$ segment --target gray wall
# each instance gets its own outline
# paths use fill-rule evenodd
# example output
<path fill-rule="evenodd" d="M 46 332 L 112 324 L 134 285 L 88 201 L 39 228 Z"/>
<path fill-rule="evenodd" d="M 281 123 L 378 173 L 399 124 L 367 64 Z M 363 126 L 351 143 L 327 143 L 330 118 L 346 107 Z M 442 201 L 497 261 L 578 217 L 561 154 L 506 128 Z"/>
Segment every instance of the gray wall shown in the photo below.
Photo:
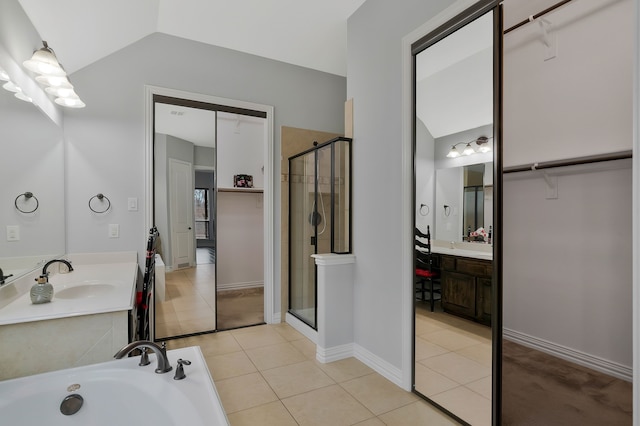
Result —
<path fill-rule="evenodd" d="M 67 184 L 68 191 L 67 210 L 69 218 L 68 251 L 84 251 L 137 250 L 142 256 L 146 235 L 144 224 L 144 85 L 146 84 L 275 106 L 274 169 L 275 182 L 279 182 L 280 166 L 280 127 L 284 125 L 342 133 L 344 125 L 345 78 L 167 35 L 155 33 L 75 73 L 71 77 L 78 93 L 88 105 L 85 109 L 65 112 L 65 131 L 68 143 Z M 98 191 L 110 196 L 114 208 L 106 218 L 97 218 L 85 214 L 87 197 Z M 274 262 L 279 265 L 280 212 L 276 206 Z M 120 223 L 120 239 L 108 239 L 108 223 Z M 127 197 L 138 197 L 140 209 L 136 212 L 127 212 L 126 205 Z M 280 207 L 280 190 L 276 184 L 274 205 Z M 276 295 L 280 293 L 278 272 L 274 290 Z M 280 311 L 279 298 L 276 298 L 276 312 Z"/>

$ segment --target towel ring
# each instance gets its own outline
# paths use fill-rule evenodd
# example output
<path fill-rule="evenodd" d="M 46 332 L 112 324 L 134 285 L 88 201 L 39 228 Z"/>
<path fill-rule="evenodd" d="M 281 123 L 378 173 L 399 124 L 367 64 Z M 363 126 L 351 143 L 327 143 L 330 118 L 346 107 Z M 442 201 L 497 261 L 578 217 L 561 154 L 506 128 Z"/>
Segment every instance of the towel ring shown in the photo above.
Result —
<path fill-rule="evenodd" d="M 26 214 L 35 212 L 38 208 L 39 207 L 39 203 L 38 199 L 34 196 L 32 192 L 26 192 L 17 196 L 14 202 L 15 208 L 19 211 Z M 20 197 L 24 197 L 26 202 L 27 201 L 32 198 L 34 199 L 36 204 L 34 208 L 31 210 L 27 211 L 23 210 L 19 207 L 18 206 L 18 200 Z"/>
<path fill-rule="evenodd" d="M 451 207 L 447 205 L 444 205 L 444 215 L 448 217 L 450 215 L 451 211 Z"/>
<path fill-rule="evenodd" d="M 101 193 L 98 193 L 98 194 L 90 198 L 90 199 L 88 203 L 90 210 L 96 213 L 101 214 L 107 212 L 110 208 L 111 204 L 110 200 L 106 196 Z M 107 202 L 107 207 L 103 210 L 99 211 L 94 209 L 91 204 L 94 199 L 96 199 L 96 198 L 100 201 L 106 200 Z"/>
<path fill-rule="evenodd" d="M 429 214 L 430 210 L 427 204 L 422 204 L 420 205 L 419 214 L 422 216 L 426 216 Z M 425 211 L 426 209 L 426 213 Z"/>

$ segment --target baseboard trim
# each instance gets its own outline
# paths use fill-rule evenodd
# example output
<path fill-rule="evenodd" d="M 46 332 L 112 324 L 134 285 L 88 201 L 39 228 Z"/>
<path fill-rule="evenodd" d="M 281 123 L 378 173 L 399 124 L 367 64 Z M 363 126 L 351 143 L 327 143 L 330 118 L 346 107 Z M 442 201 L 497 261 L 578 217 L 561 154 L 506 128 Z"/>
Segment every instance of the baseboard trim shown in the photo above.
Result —
<path fill-rule="evenodd" d="M 280 311 L 275 313 L 273 313 L 272 318 L 272 322 L 273 324 L 277 324 L 282 322 L 281 315 Z"/>
<path fill-rule="evenodd" d="M 347 344 L 327 348 L 323 348 L 319 346 L 316 347 L 316 358 L 319 362 L 324 363 L 328 363 L 348 358 L 353 357 L 353 343 Z"/>
<path fill-rule="evenodd" d="M 401 369 L 391 364 L 364 348 L 359 345 L 355 344 L 353 346 L 353 356 L 399 387 L 403 389 L 403 377 Z"/>
<path fill-rule="evenodd" d="M 630 367 L 576 350 L 513 330 L 507 329 L 503 329 L 503 335 L 505 339 L 512 341 L 562 359 L 629 382 L 632 382 L 633 375 L 633 371 Z"/>
<path fill-rule="evenodd" d="M 217 291 L 232 290 L 237 290 L 264 287 L 264 281 L 254 281 L 252 282 L 241 282 L 235 283 L 217 284 Z"/>
<path fill-rule="evenodd" d="M 286 313 L 285 319 L 286 323 L 291 326 L 310 340 L 317 345 L 317 331 L 313 329 L 308 325 L 289 313 Z"/>

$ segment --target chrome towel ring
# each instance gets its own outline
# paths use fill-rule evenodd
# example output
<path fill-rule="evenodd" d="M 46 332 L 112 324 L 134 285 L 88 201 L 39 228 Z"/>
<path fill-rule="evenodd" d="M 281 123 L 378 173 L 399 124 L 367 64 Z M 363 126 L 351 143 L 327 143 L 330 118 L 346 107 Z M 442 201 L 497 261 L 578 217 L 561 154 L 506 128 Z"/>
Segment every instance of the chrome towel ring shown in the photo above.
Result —
<path fill-rule="evenodd" d="M 90 210 L 94 212 L 95 213 L 101 214 L 106 212 L 110 209 L 111 205 L 110 199 L 101 193 L 98 193 L 98 194 L 90 198 L 88 203 Z M 103 203 L 105 199 L 107 203 L 107 207 L 102 210 L 97 210 L 92 207 L 92 202 L 95 199 Z"/>
<path fill-rule="evenodd" d="M 31 213 L 35 212 L 38 208 L 39 207 L 39 203 L 38 199 L 34 196 L 32 192 L 26 192 L 17 196 L 14 202 L 15 208 L 19 211 L 23 213 Z M 21 209 L 18 205 L 18 201 L 20 197 L 24 197 L 24 201 L 26 202 L 31 199 L 35 200 L 35 207 L 31 210 L 25 210 Z"/>

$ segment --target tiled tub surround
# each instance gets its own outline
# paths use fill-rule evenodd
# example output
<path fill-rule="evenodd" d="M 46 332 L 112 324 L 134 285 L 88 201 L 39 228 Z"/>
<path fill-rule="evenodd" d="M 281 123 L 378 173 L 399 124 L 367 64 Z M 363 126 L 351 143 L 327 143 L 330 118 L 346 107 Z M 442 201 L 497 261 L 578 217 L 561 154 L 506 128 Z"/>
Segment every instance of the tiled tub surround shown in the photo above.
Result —
<path fill-rule="evenodd" d="M 154 373 L 156 363 L 155 354 L 150 355 L 151 364 L 143 367 L 138 366 L 139 357 L 131 357 L 78 368 L 68 369 L 12 380 L 0 382 L 0 409 L 4 424 L 52 425 L 87 424 L 97 425 L 152 424 L 156 426 L 173 425 L 229 425 L 200 347 L 189 347 L 166 352 L 173 370 L 163 374 Z M 66 416 L 60 412 L 61 401 L 70 394 L 79 394 L 85 402 L 74 415 Z M 184 367 L 186 376 L 183 380 L 173 380 L 177 363 L 180 358 L 192 362 Z"/>
<path fill-rule="evenodd" d="M 0 380 L 35 374 L 110 360 L 115 352 L 129 342 L 129 313 L 134 305 L 138 269 L 136 252 L 65 255 L 72 263 L 74 271 L 70 273 L 59 273 L 59 262 L 49 266 L 49 280 L 53 285 L 54 293 L 52 302 L 39 305 L 30 304 L 29 290 L 42 270 L 37 270 L 0 288 L 0 340 L 2 347 L 0 354 Z M 82 285 L 89 293 L 78 292 L 75 296 L 65 297 L 63 290 Z M 102 284 L 100 291 L 92 297 L 90 285 Z"/>

